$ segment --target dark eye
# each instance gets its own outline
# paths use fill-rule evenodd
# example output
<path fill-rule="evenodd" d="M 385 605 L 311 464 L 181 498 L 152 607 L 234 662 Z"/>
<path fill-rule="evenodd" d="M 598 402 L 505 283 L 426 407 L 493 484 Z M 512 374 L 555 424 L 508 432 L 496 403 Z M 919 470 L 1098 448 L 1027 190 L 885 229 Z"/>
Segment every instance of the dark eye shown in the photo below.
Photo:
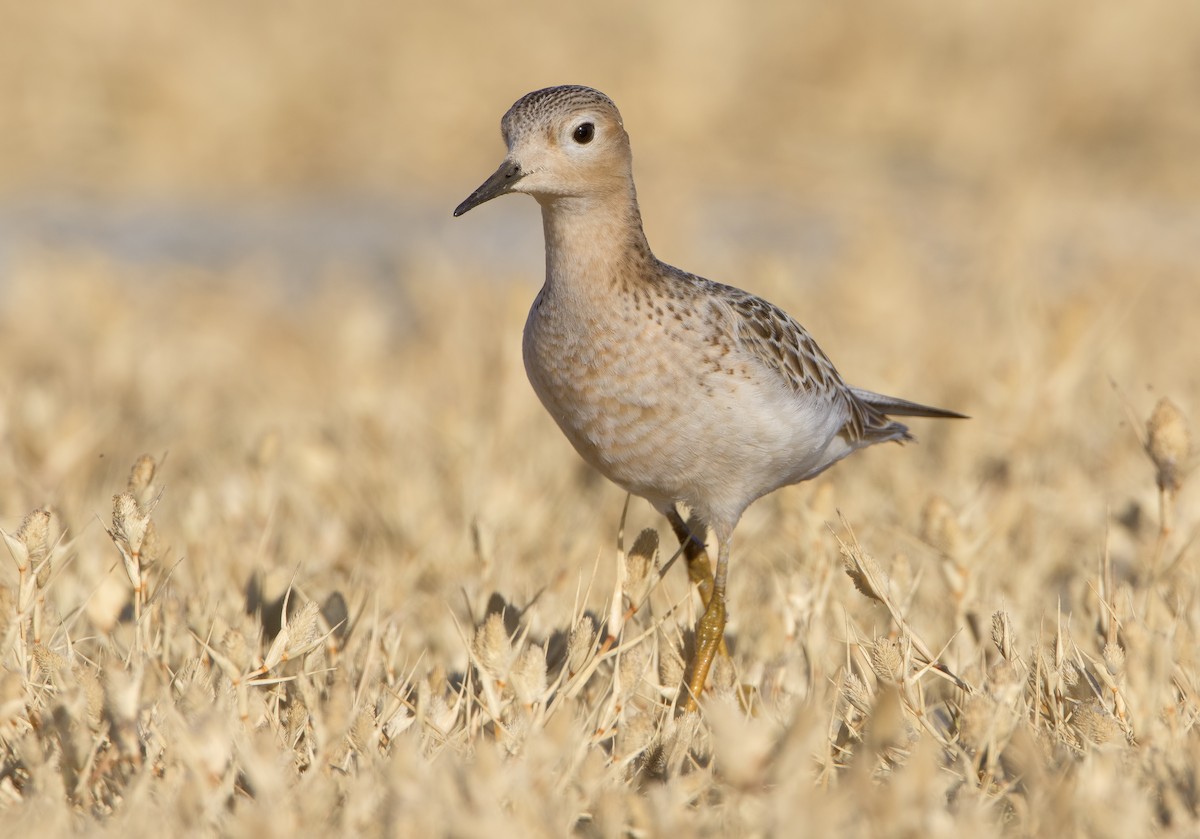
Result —
<path fill-rule="evenodd" d="M 575 128 L 573 135 L 574 140 L 579 144 L 584 145 L 590 143 L 594 136 L 595 132 L 594 124 L 590 122 L 584 122 Z"/>

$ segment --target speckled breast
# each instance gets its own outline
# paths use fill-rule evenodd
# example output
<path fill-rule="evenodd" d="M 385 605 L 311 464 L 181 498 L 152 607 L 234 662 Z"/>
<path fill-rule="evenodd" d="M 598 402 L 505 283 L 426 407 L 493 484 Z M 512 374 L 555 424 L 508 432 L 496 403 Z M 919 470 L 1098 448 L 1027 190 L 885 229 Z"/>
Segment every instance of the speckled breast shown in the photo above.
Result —
<path fill-rule="evenodd" d="M 540 400 L 579 453 L 606 476 L 626 489 L 655 501 L 659 497 L 681 497 L 696 443 L 695 418 L 684 410 L 689 373 L 686 355 L 654 322 L 643 318 L 599 318 L 563 311 L 539 297 L 531 309 L 524 333 L 523 352 L 527 375 Z"/>

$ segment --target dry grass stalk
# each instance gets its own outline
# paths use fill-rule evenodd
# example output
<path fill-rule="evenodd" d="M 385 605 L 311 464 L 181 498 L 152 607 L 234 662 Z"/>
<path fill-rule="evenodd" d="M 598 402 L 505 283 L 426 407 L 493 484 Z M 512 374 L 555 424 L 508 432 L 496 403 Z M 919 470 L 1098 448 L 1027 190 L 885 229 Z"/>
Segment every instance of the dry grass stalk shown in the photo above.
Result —
<path fill-rule="evenodd" d="M 161 492 L 152 495 L 154 478 L 158 464 L 151 455 L 141 455 L 132 467 L 126 491 L 113 496 L 112 527 L 104 529 L 120 553 L 125 571 L 133 590 L 135 624 L 139 630 L 137 637 L 142 644 L 149 644 L 149 625 L 142 622 L 142 614 L 151 597 L 149 572 L 152 565 L 160 559 L 165 549 L 159 539 L 152 515 L 161 497 Z"/>
<path fill-rule="evenodd" d="M 1161 397 L 1146 424 L 1146 450 L 1156 469 L 1156 482 L 1162 491 L 1170 495 L 1177 493 L 1182 486 L 1185 475 L 1184 470 L 1191 453 L 1191 439 L 1187 421 L 1182 411 L 1167 397 Z"/>
<path fill-rule="evenodd" d="M 1186 417 L 1178 407 L 1167 397 L 1161 397 L 1147 422 L 1143 445 L 1156 470 L 1156 481 L 1159 491 L 1159 535 L 1156 543 L 1152 568 L 1158 568 L 1164 548 L 1173 528 L 1173 512 L 1175 500 L 1186 476 L 1185 470 L 1191 454 L 1191 439 Z"/>
<path fill-rule="evenodd" d="M 840 519 L 844 530 L 849 534 L 849 543 L 835 533 L 842 556 L 845 570 L 857 589 L 864 595 L 886 607 L 898 630 L 902 632 L 923 658 L 922 664 L 937 674 L 949 680 L 962 690 L 971 692 L 972 688 L 938 661 L 938 656 L 934 655 L 930 648 L 914 631 L 900 609 L 892 593 L 889 579 L 872 556 L 863 550 L 848 522 L 841 515 Z"/>
<path fill-rule="evenodd" d="M 52 533 L 55 522 L 53 514 L 49 509 L 37 509 L 26 515 L 15 534 L 0 530 L 18 571 L 17 592 L 15 607 L 15 625 L 18 635 L 20 669 L 29 674 L 31 645 L 35 647 L 43 643 L 43 617 L 45 605 L 45 590 L 50 582 L 54 556 L 59 553 L 61 537 L 56 539 Z"/>

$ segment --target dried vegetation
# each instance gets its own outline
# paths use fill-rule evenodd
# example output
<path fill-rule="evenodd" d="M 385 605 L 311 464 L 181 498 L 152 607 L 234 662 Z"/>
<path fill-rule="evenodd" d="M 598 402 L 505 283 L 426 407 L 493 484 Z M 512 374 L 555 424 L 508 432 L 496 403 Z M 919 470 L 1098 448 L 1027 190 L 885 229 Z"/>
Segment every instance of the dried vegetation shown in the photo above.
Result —
<path fill-rule="evenodd" d="M 922 445 L 866 451 L 816 481 L 762 499 L 741 524 L 731 569 L 729 659 L 718 658 L 700 716 L 675 713 L 698 605 L 663 522 L 580 465 L 524 383 L 518 337 L 539 261 L 482 275 L 466 229 L 402 245 L 387 287 L 333 261 L 302 291 L 269 254 L 214 267 L 10 241 L 0 290 L 0 526 L 10 559 L 0 562 L 0 822 L 6 835 L 365 835 L 535 836 L 784 835 L 802 826 L 825 835 L 1193 835 L 1200 826 L 1200 587 L 1194 433 L 1200 400 L 1196 349 L 1195 115 L 1177 97 L 1198 79 L 1174 51 L 1198 46 L 1191 5 L 1098 10 L 1081 3 L 950 10 L 911 1 L 894 18 L 855 3 L 719 27 L 725 66 L 781 86 L 747 96 L 713 68 L 692 79 L 668 71 L 684 44 L 659 18 L 612 24 L 615 41 L 652 32 L 659 64 L 636 71 L 604 57 L 587 77 L 574 61 L 530 47 L 555 77 L 491 74 L 466 96 L 423 94 L 406 72 L 433 49 L 376 3 L 320 20 L 299 15 L 255 53 L 215 3 L 187 29 L 157 5 L 140 35 L 95 8 L 58 21 L 52 9 L 22 11 L 29 33 L 7 53 L 43 64 L 19 91 L 8 67 L 1 177 L 13 189 L 74 180 L 120 197 L 157 188 L 185 198 L 268 185 L 359 188 L 374 174 L 427 179 L 443 216 L 490 165 L 496 117 L 514 96 L 539 83 L 591 81 L 617 97 L 632 127 L 648 226 L 666 258 L 698 251 L 709 264 L 674 260 L 765 294 L 799 316 L 853 382 L 968 411 L 970 423 L 914 425 Z M 773 182 L 788 194 L 807 245 L 796 248 L 788 231 L 720 240 L 708 221 L 739 222 L 708 194 L 676 187 L 724 149 L 752 169 L 728 171 L 729 195 Z M 496 32 L 484 15 L 439 42 L 485 61 Z M 67 94 L 78 81 L 106 94 L 109 111 Z M 451 13 L 413 12 L 422 33 L 450 26 Z M 690 154 L 673 154 L 673 134 L 703 127 Z M 409 121 L 409 154 L 377 147 Z M 176 42 L 176 31 L 207 33 L 205 51 Z M 562 36 L 599 12 L 564 11 Z M 60 34 L 81 49 L 39 53 Z M 796 109 L 769 107 L 770 95 L 795 97 Z M 179 60 L 165 76 L 158 44 Z"/>

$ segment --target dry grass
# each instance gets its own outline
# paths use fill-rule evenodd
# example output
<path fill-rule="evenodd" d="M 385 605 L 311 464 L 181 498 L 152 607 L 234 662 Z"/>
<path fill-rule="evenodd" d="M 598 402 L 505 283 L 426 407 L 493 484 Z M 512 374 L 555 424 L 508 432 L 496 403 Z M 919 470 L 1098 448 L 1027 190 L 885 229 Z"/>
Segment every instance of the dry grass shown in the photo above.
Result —
<path fill-rule="evenodd" d="M 836 835 L 1193 835 L 1200 824 L 1200 612 L 1194 434 L 1200 403 L 1196 350 L 1196 112 L 1182 95 L 1197 86 L 1195 9 L 1183 3 L 1096 9 L 1090 4 L 840 6 L 707 18 L 582 7 L 509 20 L 481 10 L 419 11 L 369 3 L 286 17 L 214 3 L 186 10 L 130 1 L 125 9 L 20 4 L 21 37 L 4 35 L 0 172 L 11 206 L 79 188 L 112 202 L 207 200 L 370 187 L 440 219 L 429 236 L 400 232 L 385 287 L 376 268 L 341 258 L 311 265 L 303 289 L 279 255 L 249 254 L 216 266 L 8 238 L 0 297 L 0 523 L 12 561 L 0 562 L 0 814 L 8 835 L 215 833 L 227 835 L 775 835 L 797 829 Z M 539 272 L 534 215 L 511 204 L 450 225 L 449 210 L 497 162 L 497 117 L 525 89 L 562 81 L 594 82 L 618 99 L 632 132 L 649 233 L 664 257 L 765 294 L 806 322 L 852 382 L 972 413 L 970 423 L 917 423 L 921 446 L 878 448 L 755 505 L 739 527 L 730 577 L 732 662 L 719 662 L 700 719 L 672 712 L 697 606 L 659 520 L 582 466 L 527 388 L 518 336 Z M 497 268 L 471 246 L 510 213 L 531 229 Z M 698 43 L 716 50 L 688 72 L 676 68 Z M 609 53 L 570 33 L 579 28 L 623 48 Z"/>

